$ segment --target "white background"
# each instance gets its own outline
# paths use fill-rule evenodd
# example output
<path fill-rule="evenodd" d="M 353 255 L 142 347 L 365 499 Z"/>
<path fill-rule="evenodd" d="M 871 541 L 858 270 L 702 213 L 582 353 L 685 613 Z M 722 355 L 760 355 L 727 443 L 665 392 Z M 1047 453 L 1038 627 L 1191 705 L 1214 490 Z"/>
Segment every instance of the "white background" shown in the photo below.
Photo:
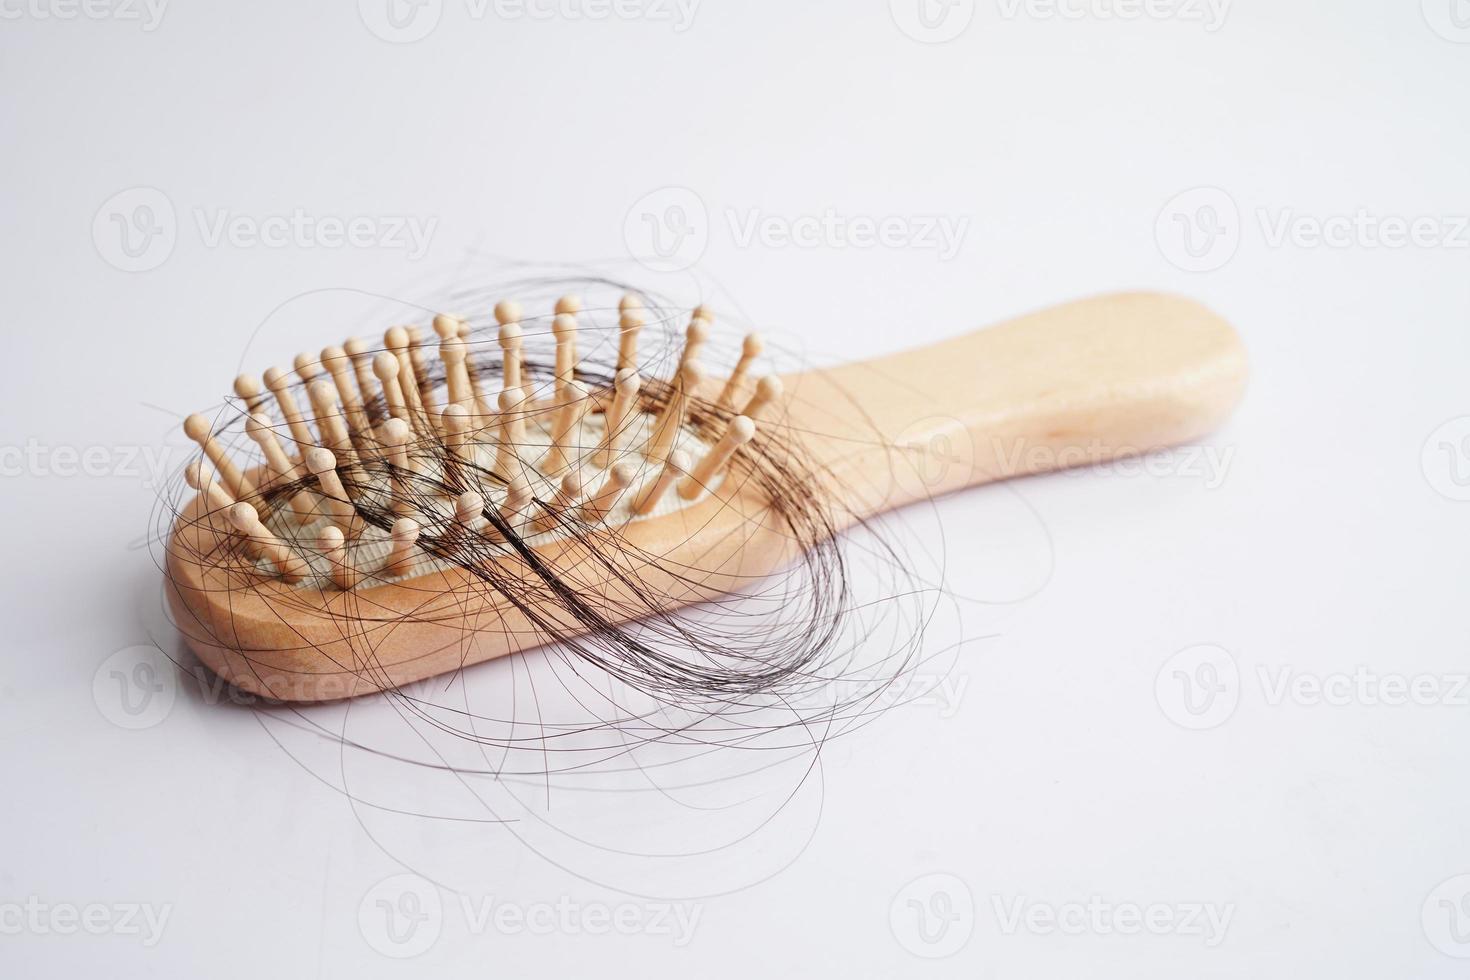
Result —
<path fill-rule="evenodd" d="M 529 15 L 448 0 L 422 8 L 412 43 L 384 28 L 385 2 L 213 4 L 174 0 L 154 23 L 146 8 L 6 0 L 0 25 L 3 121 L 5 551 L 0 716 L 6 804 L 0 810 L 0 971 L 9 976 L 391 976 L 416 968 L 444 976 L 1463 977 L 1469 940 L 1470 803 L 1465 585 L 1470 567 L 1470 425 L 1437 431 L 1470 413 L 1470 234 L 1453 220 L 1470 212 L 1470 6 L 1450 0 L 1243 0 L 1221 7 L 1154 2 L 1140 18 L 1111 3 L 935 2 L 927 32 L 906 0 L 705 0 L 684 24 L 674 7 L 631 3 L 632 16 Z M 284 753 L 256 713 L 215 703 L 182 684 L 142 729 L 123 728 L 108 658 L 150 640 L 178 655 L 159 615 L 160 578 L 146 547 L 157 490 L 134 450 L 179 451 L 178 419 L 219 400 L 236 370 L 341 338 L 340 324 L 251 348 L 254 330 L 282 301 L 327 286 L 401 292 L 505 273 L 501 259 L 628 262 L 627 218 L 645 194 L 686 187 L 704 209 L 699 267 L 726 309 L 825 358 L 875 355 L 1102 290 L 1155 287 L 1199 297 L 1238 326 L 1253 359 L 1250 391 L 1232 422 L 1208 442 L 1218 472 L 1172 456 L 1152 472 L 1061 475 L 955 495 L 915 529 L 917 548 L 946 548 L 952 590 L 1000 603 L 968 606 L 932 642 L 987 635 L 954 656 L 958 704 L 904 706 L 828 751 L 820 776 L 821 809 L 777 843 L 793 857 L 772 879 L 699 900 L 689 942 L 649 924 L 650 906 L 496 839 L 457 884 L 477 901 L 631 910 L 645 926 L 626 930 L 474 928 L 450 890 L 417 958 L 398 962 L 368 926 L 382 881 L 407 872 L 343 797 Z M 738 240 L 727 214 L 790 221 L 829 210 L 846 218 L 939 215 L 969 222 L 957 251 Z M 409 216 L 435 225 L 427 250 L 211 241 L 201 226 L 225 213 L 252 221 L 300 210 L 313 216 Z M 1010 911 L 1096 902 L 1228 913 L 1223 933 L 1010 926 Z M 1338 705 L 1274 690 L 1283 676 L 1326 680 L 1362 667 L 1376 677 L 1426 678 L 1439 703 L 1392 705 L 1356 690 Z M 1362 210 L 1379 218 L 1435 218 L 1436 238 L 1394 249 L 1362 229 L 1333 245 L 1275 236 L 1284 215 L 1309 228 Z M 165 196 L 175 232 L 126 272 L 112 213 L 132 217 L 140 186 Z M 156 943 L 122 925 L 65 935 L 66 907 L 141 905 L 167 917 Z M 1189 715 L 1174 670 L 1197 675 L 1206 643 L 1225 689 L 1213 714 Z M 455 863 L 469 837 L 400 826 L 426 863 Z M 65 449 L 104 447 L 101 475 L 73 473 Z M 1194 260 L 1181 236 L 1188 226 L 1224 231 Z"/>

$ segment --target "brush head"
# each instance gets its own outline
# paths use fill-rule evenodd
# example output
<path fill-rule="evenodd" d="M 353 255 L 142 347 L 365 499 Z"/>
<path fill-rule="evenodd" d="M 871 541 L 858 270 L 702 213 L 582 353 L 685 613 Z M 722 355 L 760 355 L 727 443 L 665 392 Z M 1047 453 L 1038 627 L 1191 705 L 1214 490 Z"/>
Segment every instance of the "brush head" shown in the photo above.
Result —
<path fill-rule="evenodd" d="M 437 344 L 424 349 L 421 329 L 392 325 L 378 351 L 357 337 L 293 359 L 294 374 L 273 366 L 262 378 L 280 404 L 260 402 L 239 421 L 265 458 L 240 459 L 239 494 L 225 521 L 201 529 L 239 541 L 176 560 L 179 595 L 215 608 L 208 622 L 234 620 L 258 605 L 262 631 L 283 620 L 314 637 L 314 605 L 352 591 L 389 616 L 417 617 L 425 594 L 455 597 L 474 580 L 529 583 L 527 561 L 546 572 L 562 567 L 578 549 L 614 549 L 641 556 L 638 572 L 608 594 L 583 597 L 594 606 L 619 606 L 626 587 L 679 597 L 674 605 L 717 593 L 747 562 L 728 549 L 753 539 L 743 525 L 767 505 L 760 487 L 716 475 L 703 479 L 698 501 L 672 490 L 701 465 L 754 438 L 752 423 L 712 404 L 708 372 L 694 355 L 713 334 L 707 316 L 688 319 L 679 365 L 646 377 L 638 369 L 636 337 L 651 316 L 641 299 L 629 293 L 613 314 L 578 322 L 583 303 L 572 295 L 559 300 L 548 331 L 524 331 L 519 303 L 496 303 L 493 344 L 476 343 L 478 370 L 471 370 L 469 325 L 450 313 L 432 318 Z M 585 332 L 587 352 L 619 355 L 617 365 L 576 364 L 578 331 Z M 185 421 L 186 434 L 202 445 L 213 440 L 208 419 L 196 414 Z M 241 375 L 235 391 L 245 402 L 261 394 L 259 382 Z M 513 370 L 520 383 L 498 388 L 491 351 L 502 355 L 507 383 Z M 196 490 L 208 484 L 198 460 L 185 476 Z M 515 635 L 486 649 L 505 652 L 531 641 Z M 498 606 L 494 589 L 476 591 L 472 605 Z M 310 670 L 288 684 L 300 694 L 312 687 Z M 433 628 L 417 623 L 401 640 L 410 638 Z M 265 650 L 276 641 L 237 639 Z M 330 647 L 342 640 L 321 635 L 312 641 Z M 536 601 L 560 604 L 554 592 Z M 441 372 L 426 360 L 437 352 Z M 229 460 L 222 442 L 210 446 Z M 651 355 L 648 364 L 673 363 Z M 422 662 L 410 670 L 436 671 Z"/>

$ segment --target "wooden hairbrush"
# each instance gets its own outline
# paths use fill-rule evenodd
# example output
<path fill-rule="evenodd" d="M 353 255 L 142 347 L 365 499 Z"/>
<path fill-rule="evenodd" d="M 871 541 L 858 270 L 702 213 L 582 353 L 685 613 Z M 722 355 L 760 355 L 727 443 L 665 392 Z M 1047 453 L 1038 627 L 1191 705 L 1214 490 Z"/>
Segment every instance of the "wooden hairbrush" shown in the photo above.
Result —
<path fill-rule="evenodd" d="M 653 320 L 673 315 L 626 296 L 605 334 L 608 364 L 599 372 L 578 361 L 578 343 L 593 312 L 568 295 L 547 316 L 527 319 L 515 303 L 500 303 L 484 329 L 444 314 L 427 331 L 394 327 L 379 350 L 354 340 L 255 378 L 237 378 L 234 401 L 216 420 L 191 415 L 184 430 L 203 452 L 185 471 L 195 495 L 179 508 L 166 551 L 167 592 L 176 625 L 205 665 L 245 691 L 289 701 L 328 700 L 392 688 L 503 655 L 627 623 L 742 590 L 793 560 L 802 544 L 784 515 L 789 493 L 825 506 L 819 533 L 830 534 L 890 508 L 988 481 L 1153 450 L 1196 438 L 1221 423 L 1242 395 L 1248 367 L 1238 336 L 1224 321 L 1190 300 L 1154 294 L 1119 294 L 1066 304 L 935 345 L 833 369 L 755 378 L 760 338 L 747 337 L 732 373 L 718 378 L 700 366 L 714 319 L 705 307 L 679 313 L 684 342 L 663 368 L 640 356 L 639 339 Z M 542 341 L 552 356 L 537 361 L 530 348 Z"/>

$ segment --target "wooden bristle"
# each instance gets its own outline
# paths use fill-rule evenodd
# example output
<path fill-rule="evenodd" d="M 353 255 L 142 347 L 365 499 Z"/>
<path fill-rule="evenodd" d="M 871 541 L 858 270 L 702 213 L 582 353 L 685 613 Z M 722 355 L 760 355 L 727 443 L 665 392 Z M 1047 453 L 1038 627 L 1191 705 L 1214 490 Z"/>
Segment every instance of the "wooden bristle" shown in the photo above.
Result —
<path fill-rule="evenodd" d="M 726 409 L 732 409 L 736 398 L 743 387 L 753 362 L 763 351 L 763 340 L 759 334 L 751 333 L 745 337 L 740 358 L 717 399 L 717 406 Z"/>
<path fill-rule="evenodd" d="M 448 404 L 459 406 L 469 412 L 475 408 L 475 401 L 466 366 L 467 346 L 463 340 L 456 335 L 444 339 L 440 345 L 440 356 L 445 367 Z"/>
<path fill-rule="evenodd" d="M 412 427 L 419 432 L 427 431 L 426 416 L 409 351 L 410 341 L 408 331 L 404 327 L 396 326 L 388 329 L 385 333 L 385 346 L 398 363 L 397 383 L 407 411 L 407 419 Z"/>
<path fill-rule="evenodd" d="M 421 395 L 426 397 L 431 390 L 427 351 L 428 344 L 424 331 L 419 326 L 408 326 L 407 330 L 409 358 L 413 373 Z M 425 408 L 430 408 L 426 399 Z"/>
<path fill-rule="evenodd" d="M 237 500 L 253 495 L 255 488 L 253 483 L 243 475 L 211 432 L 208 420 L 203 416 L 196 413 L 186 418 L 183 426 L 186 436 L 199 445 L 219 475 L 230 495 Z"/>
<path fill-rule="evenodd" d="M 663 461 L 674 446 L 677 434 L 683 423 L 692 391 L 703 379 L 703 371 L 697 360 L 686 363 L 675 381 L 670 399 L 656 423 L 646 451 L 648 456 L 657 461 Z"/>
<path fill-rule="evenodd" d="M 554 372 L 558 397 L 563 397 L 567 386 L 575 380 L 575 372 L 577 361 L 577 337 L 578 325 L 575 315 L 571 313 L 558 313 L 554 319 L 552 326 L 556 347 Z M 559 310 L 562 303 L 558 303 Z"/>
<path fill-rule="evenodd" d="M 407 327 L 409 361 L 417 390 L 419 394 L 421 408 L 426 425 L 426 431 L 435 430 L 440 409 L 435 405 L 433 386 L 430 382 L 430 376 L 426 352 L 427 343 L 422 330 L 418 326 Z"/>
<path fill-rule="evenodd" d="M 561 315 L 565 314 L 574 316 L 582 311 L 583 307 L 580 297 L 570 294 L 561 297 L 557 300 L 554 311 L 557 315 Z"/>
<path fill-rule="evenodd" d="M 686 330 L 686 338 L 678 366 L 677 371 L 681 371 L 689 361 L 697 359 L 700 350 L 708 339 L 709 333 L 709 322 L 697 317 L 692 319 Z"/>
<path fill-rule="evenodd" d="M 783 393 L 784 387 L 779 378 L 770 374 L 760 379 L 753 395 L 739 413 L 754 420 L 761 416 Z"/>
<path fill-rule="evenodd" d="M 485 502 L 482 495 L 473 491 L 466 491 L 458 496 L 455 500 L 454 522 L 467 532 L 473 532 L 481 522 L 485 507 Z"/>
<path fill-rule="evenodd" d="M 500 511 L 504 521 L 514 527 L 522 523 L 534 500 L 529 483 L 524 474 L 518 473 L 510 477 Z"/>
<path fill-rule="evenodd" d="M 354 383 L 352 361 L 341 346 L 328 346 L 321 351 L 321 360 L 332 380 L 342 405 L 350 436 L 360 440 L 370 437 L 370 428 L 361 395 Z"/>
<path fill-rule="evenodd" d="M 306 467 L 316 478 L 323 494 L 325 511 L 338 521 L 348 523 L 349 533 L 353 527 L 352 523 L 356 515 L 356 510 L 350 499 L 337 471 L 337 459 L 331 451 L 323 448 L 317 448 L 308 451 L 306 455 Z"/>
<path fill-rule="evenodd" d="M 399 517 L 390 530 L 391 550 L 380 573 L 388 578 L 409 574 L 417 560 L 415 548 L 420 531 L 420 525 L 410 517 Z"/>
<path fill-rule="evenodd" d="M 688 470 L 689 456 L 682 450 L 675 450 L 668 457 L 656 480 L 647 487 L 633 503 L 632 510 L 635 515 L 645 515 L 654 509 L 673 483 Z"/>
<path fill-rule="evenodd" d="M 393 510 L 400 514 L 412 513 L 413 505 L 409 491 L 409 483 L 412 474 L 409 462 L 408 444 L 412 437 L 412 432 L 407 422 L 395 417 L 384 424 L 382 433 L 387 459 L 391 466 L 390 478 Z"/>
<path fill-rule="evenodd" d="M 297 354 L 293 362 L 294 369 L 298 376 L 304 384 L 309 386 L 322 372 L 322 367 L 318 360 L 310 354 L 303 352 Z"/>
<path fill-rule="evenodd" d="M 572 462 L 577 448 L 572 443 L 582 428 L 583 422 L 592 402 L 586 387 L 579 382 L 572 381 L 566 389 L 553 421 L 550 447 L 540 463 L 540 470 L 548 476 L 555 476 Z"/>
<path fill-rule="evenodd" d="M 503 477 L 508 478 L 520 470 L 519 455 L 526 442 L 525 417 L 524 407 L 528 400 L 520 389 L 506 389 L 499 395 L 500 426 L 494 470 Z"/>
<path fill-rule="evenodd" d="M 741 446 L 751 441 L 755 434 L 756 426 L 752 420 L 742 415 L 734 418 L 719 441 L 699 461 L 685 478 L 678 485 L 679 496 L 686 501 L 696 499 L 704 492 L 734 454 Z"/>
<path fill-rule="evenodd" d="M 298 524 L 307 524 L 316 518 L 321 512 L 320 498 L 313 492 L 303 488 L 292 495 L 289 503 L 293 521 Z"/>
<path fill-rule="evenodd" d="M 275 398 L 282 417 L 287 424 L 293 440 L 297 444 L 296 455 L 314 444 L 310 431 L 298 407 L 290 388 L 290 376 L 284 369 L 273 367 L 265 372 L 263 378 L 266 387 L 271 391 Z"/>
<path fill-rule="evenodd" d="M 470 430 L 471 423 L 468 411 L 461 405 L 450 404 L 444 409 L 440 417 L 440 427 L 444 434 L 444 444 L 447 451 L 444 460 L 446 482 L 453 486 L 466 485 L 466 470 L 465 465 L 474 461 Z"/>
<path fill-rule="evenodd" d="M 208 514 L 227 510 L 236 502 L 214 476 L 202 460 L 194 460 L 185 469 L 184 476 L 187 484 L 203 496 Z"/>
<path fill-rule="evenodd" d="M 547 503 L 545 511 L 537 517 L 534 525 L 536 532 L 546 532 L 559 525 L 559 516 L 575 507 L 582 494 L 582 483 L 576 473 L 568 473 L 562 479 L 551 501 Z"/>
<path fill-rule="evenodd" d="M 368 345 L 359 338 L 354 337 L 344 341 L 343 350 L 350 360 L 363 405 L 371 402 L 378 396 L 378 388 L 374 380 L 373 368 Z M 370 434 L 369 429 L 364 429 L 364 434 Z"/>
<path fill-rule="evenodd" d="M 631 309 L 622 314 L 620 321 L 619 350 L 617 364 L 617 371 L 637 369 L 637 359 L 638 335 L 646 322 L 641 310 Z"/>
<path fill-rule="evenodd" d="M 319 435 L 319 445 L 332 451 L 343 459 L 350 459 L 354 453 L 347 426 L 337 402 L 337 389 L 333 382 L 323 379 L 312 383 L 308 390 Z"/>
<path fill-rule="evenodd" d="M 583 509 L 583 517 L 590 522 L 601 521 L 614 506 L 635 477 L 636 471 L 630 463 L 621 462 L 612 466 L 603 484 Z"/>
<path fill-rule="evenodd" d="M 245 433 L 260 449 L 266 460 L 273 482 L 288 482 L 296 479 L 298 475 L 296 467 L 278 441 L 272 428 L 270 418 L 260 414 L 253 414 L 247 417 L 245 424 Z"/>
<path fill-rule="evenodd" d="M 351 564 L 348 558 L 344 534 L 338 527 L 330 525 L 322 529 L 318 538 L 318 548 L 330 565 L 330 574 L 334 584 L 343 591 L 350 591 L 356 586 L 359 577 L 357 571 Z"/>
<path fill-rule="evenodd" d="M 522 328 L 518 322 L 509 322 L 501 324 L 498 335 L 498 342 L 502 350 L 503 358 L 503 390 L 521 390 L 523 386 L 521 351 L 522 345 Z"/>
<path fill-rule="evenodd" d="M 628 422 L 637 403 L 641 380 L 636 370 L 628 369 L 619 372 L 616 382 L 613 402 L 604 415 L 605 430 L 601 440 L 590 461 L 596 468 L 608 468 L 619 451 L 628 426 Z"/>
<path fill-rule="evenodd" d="M 462 318 L 454 315 L 441 313 L 436 315 L 432 322 L 432 327 L 441 342 L 448 339 L 459 336 Z"/>
<path fill-rule="evenodd" d="M 392 352 L 384 351 L 377 354 L 373 360 L 373 370 L 382 388 L 390 420 L 396 419 L 407 422 L 408 410 L 399 380 L 400 366 L 398 359 Z"/>
<path fill-rule="evenodd" d="M 256 509 L 247 503 L 242 502 L 234 505 L 229 512 L 230 521 L 236 529 L 251 539 L 259 555 L 275 567 L 278 574 L 288 583 L 299 582 L 310 569 L 304 559 L 297 555 L 282 541 L 270 532 L 260 520 Z"/>
<path fill-rule="evenodd" d="M 478 369 L 472 357 L 467 356 L 465 366 L 476 410 L 481 419 L 480 428 L 487 426 L 492 415 L 491 406 L 485 395 Z M 466 345 L 466 350 L 470 351 L 471 328 L 468 321 L 460 320 L 458 336 Z"/>
<path fill-rule="evenodd" d="M 504 325 L 521 321 L 522 309 L 519 303 L 512 300 L 505 300 L 496 304 L 493 313 L 498 325 Z"/>
<path fill-rule="evenodd" d="M 241 374 L 235 378 L 233 385 L 234 392 L 242 401 L 247 414 L 262 411 L 266 401 L 265 394 L 260 381 L 255 375 Z"/>

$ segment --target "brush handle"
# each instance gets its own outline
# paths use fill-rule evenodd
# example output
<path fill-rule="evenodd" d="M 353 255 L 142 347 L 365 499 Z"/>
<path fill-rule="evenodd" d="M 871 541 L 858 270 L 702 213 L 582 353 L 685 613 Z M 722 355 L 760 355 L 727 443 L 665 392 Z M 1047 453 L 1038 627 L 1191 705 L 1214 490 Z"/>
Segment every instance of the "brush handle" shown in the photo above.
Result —
<path fill-rule="evenodd" d="M 1241 397 L 1248 372 L 1246 355 L 1236 332 L 1223 320 L 1196 302 L 1168 295 L 1133 293 L 1107 295 L 1058 306 L 931 346 L 786 379 L 785 423 L 806 434 L 817 460 L 830 468 L 856 518 L 990 481 L 1133 455 L 1195 439 L 1220 425 Z"/>

